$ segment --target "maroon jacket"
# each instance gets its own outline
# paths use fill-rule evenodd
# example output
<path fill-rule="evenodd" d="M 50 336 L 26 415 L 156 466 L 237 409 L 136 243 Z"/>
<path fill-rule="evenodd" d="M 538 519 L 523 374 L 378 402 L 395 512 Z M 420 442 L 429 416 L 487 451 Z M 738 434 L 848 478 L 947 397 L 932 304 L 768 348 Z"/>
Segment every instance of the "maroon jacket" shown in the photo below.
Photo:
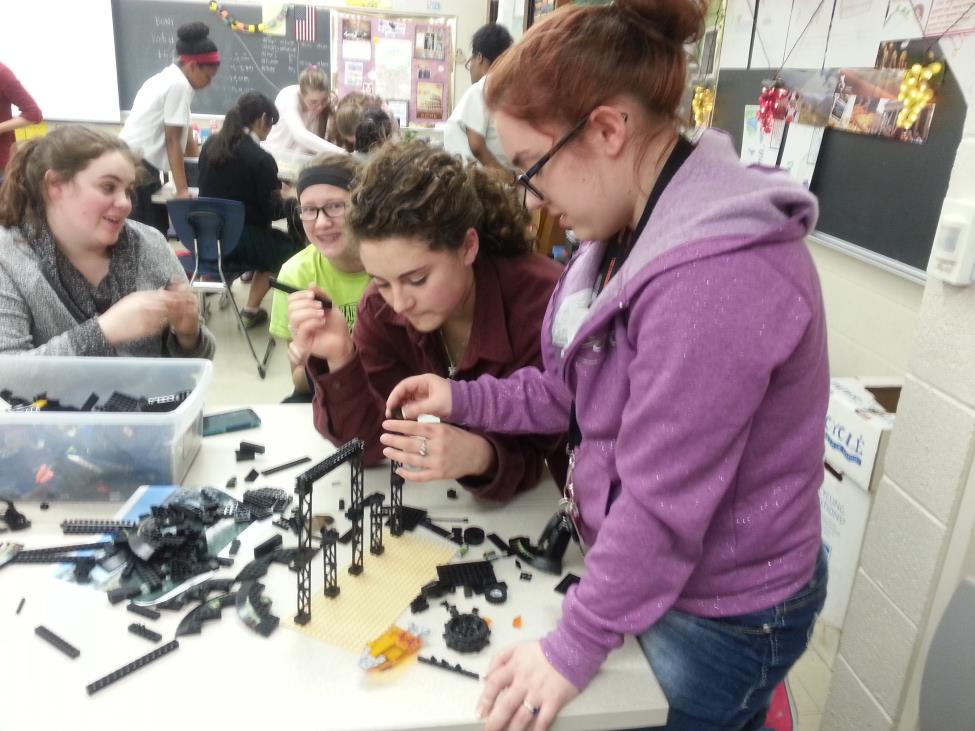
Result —
<path fill-rule="evenodd" d="M 383 460 L 380 439 L 387 395 L 405 377 L 429 372 L 448 376 L 443 346 L 437 332 L 420 333 L 386 304 L 374 283 L 369 285 L 360 302 L 353 336 L 357 353 L 355 359 L 337 372 L 329 373 L 325 361 L 312 357 L 307 367 L 315 387 L 313 405 L 315 428 L 337 445 L 356 437 L 365 440 L 365 463 L 372 466 Z M 537 255 L 514 258 L 481 256 L 474 263 L 476 295 L 471 337 L 463 359 L 457 366 L 456 380 L 470 381 L 484 374 L 505 377 L 525 366 L 541 367 L 540 328 L 549 299 L 561 273 L 561 267 L 553 261 Z M 557 480 L 564 474 L 564 440 L 561 436 L 507 435 L 476 431 L 493 443 L 498 459 L 497 472 L 491 481 L 470 477 L 459 481 L 477 496 L 503 501 L 536 484 L 541 476 L 545 459 L 552 456 Z"/>
<path fill-rule="evenodd" d="M 11 106 L 15 105 L 20 111 L 21 116 L 33 123 L 39 123 L 42 119 L 41 110 L 29 93 L 25 90 L 11 70 L 0 62 L 0 123 L 5 122 L 13 118 Z M 0 135 L 0 171 L 4 170 L 8 161 L 11 148 L 15 140 L 15 133 L 11 131 Z"/>

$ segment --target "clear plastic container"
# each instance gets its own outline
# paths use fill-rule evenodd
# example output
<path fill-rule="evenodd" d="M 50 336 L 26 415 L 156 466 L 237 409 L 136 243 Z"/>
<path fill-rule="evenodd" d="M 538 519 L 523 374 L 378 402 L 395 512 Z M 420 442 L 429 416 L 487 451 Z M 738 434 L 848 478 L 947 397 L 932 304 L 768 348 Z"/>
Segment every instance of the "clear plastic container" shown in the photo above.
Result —
<path fill-rule="evenodd" d="M 0 355 L 0 390 L 8 390 L 19 397 L 32 398 L 44 392 L 64 405 L 81 408 L 92 393 L 99 397 L 95 409 L 105 404 L 114 392 L 137 398 L 164 397 L 186 391 L 191 392 L 177 408 L 170 412 L 32 411 L 0 411 L 0 497 L 19 500 L 124 500 L 141 484 L 179 484 L 189 469 L 201 444 L 203 399 L 212 376 L 212 362 L 200 359 L 53 357 Z"/>

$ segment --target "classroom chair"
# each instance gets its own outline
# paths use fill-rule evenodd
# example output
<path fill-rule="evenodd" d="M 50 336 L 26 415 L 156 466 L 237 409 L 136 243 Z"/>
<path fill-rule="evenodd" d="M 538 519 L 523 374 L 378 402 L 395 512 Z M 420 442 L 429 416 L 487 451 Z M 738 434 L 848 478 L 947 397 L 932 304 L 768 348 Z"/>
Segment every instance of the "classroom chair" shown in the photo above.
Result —
<path fill-rule="evenodd" d="M 239 327 L 245 338 L 261 378 L 265 378 L 269 359 L 276 340 L 269 336 L 263 358 L 259 357 L 248 329 L 244 324 L 241 311 L 231 291 L 231 283 L 245 272 L 245 268 L 225 267 L 224 262 L 238 245 L 244 224 L 244 204 L 238 201 L 201 197 L 192 199 L 174 199 L 166 202 L 173 227 L 180 241 L 191 252 L 191 260 L 184 260 L 183 265 L 190 280 L 190 285 L 205 300 L 205 295 L 219 292 L 233 307 Z M 203 308 L 206 315 L 206 304 Z"/>

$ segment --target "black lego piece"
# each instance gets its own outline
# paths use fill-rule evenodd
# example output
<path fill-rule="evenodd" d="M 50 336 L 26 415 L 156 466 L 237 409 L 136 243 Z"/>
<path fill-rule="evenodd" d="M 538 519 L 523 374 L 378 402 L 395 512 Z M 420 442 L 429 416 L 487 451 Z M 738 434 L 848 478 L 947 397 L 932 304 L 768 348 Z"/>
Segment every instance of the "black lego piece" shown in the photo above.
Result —
<path fill-rule="evenodd" d="M 491 533 L 487 535 L 487 539 L 497 547 L 500 551 L 506 555 L 511 555 L 512 551 L 508 543 L 503 540 L 495 533 Z"/>
<path fill-rule="evenodd" d="M 155 649 L 149 653 L 86 686 L 87 693 L 91 695 L 134 672 L 166 654 L 178 649 L 179 645 L 177 639 Z"/>
<path fill-rule="evenodd" d="M 481 594 L 487 587 L 498 583 L 495 575 L 493 565 L 486 561 L 476 561 L 438 565 L 437 571 L 440 582 L 451 586 L 460 587 L 468 586 L 475 592 Z"/>
<path fill-rule="evenodd" d="M 165 395 L 147 397 L 139 400 L 139 411 L 153 413 L 174 411 L 184 402 L 191 392 L 187 390 Z"/>
<path fill-rule="evenodd" d="M 460 537 L 455 537 L 453 533 L 435 524 L 428 519 L 424 519 L 418 524 L 423 527 L 440 536 L 461 545 L 463 542 L 462 534 Z"/>
<path fill-rule="evenodd" d="M 236 488 L 237 480 L 236 476 L 233 476 L 227 480 L 225 487 L 227 489 L 232 489 Z"/>
<path fill-rule="evenodd" d="M 507 583 L 502 581 L 503 582 L 498 582 L 485 588 L 484 593 L 485 600 L 489 603 L 494 604 L 503 604 L 507 599 Z"/>
<path fill-rule="evenodd" d="M 456 489 L 452 488 L 448 488 L 446 495 L 448 499 L 457 500 L 458 496 Z"/>
<path fill-rule="evenodd" d="M 148 628 L 144 625 L 136 623 L 132 623 L 128 627 L 129 632 L 144 638 L 153 642 L 158 642 L 162 639 L 162 635 Z"/>
<path fill-rule="evenodd" d="M 446 583 L 438 580 L 434 580 L 421 587 L 421 595 L 428 599 L 436 599 L 441 597 L 453 589 L 453 587 Z"/>
<path fill-rule="evenodd" d="M 40 637 L 65 654 L 74 659 L 80 656 L 80 651 L 62 638 L 44 626 L 39 624 L 35 629 L 35 634 Z"/>
<path fill-rule="evenodd" d="M 113 392 L 106 403 L 99 408 L 99 411 L 106 412 L 138 412 L 140 409 L 140 403 L 139 399 L 133 397 L 119 392 Z"/>
<path fill-rule="evenodd" d="M 161 614 L 159 611 L 131 603 L 126 605 L 126 609 L 130 612 L 134 613 L 146 618 L 155 620 L 160 618 Z"/>
<path fill-rule="evenodd" d="M 50 504 L 46 501 L 42 501 L 39 506 L 42 511 L 46 511 L 50 508 Z"/>
<path fill-rule="evenodd" d="M 20 614 L 23 607 L 25 603 L 25 597 L 22 597 L 19 603 L 18 604 L 15 614 Z"/>
<path fill-rule="evenodd" d="M 521 536 L 512 538 L 509 543 L 513 552 L 517 557 L 544 572 L 557 575 L 562 572 L 562 560 L 569 543 L 575 536 L 575 530 L 568 515 L 560 511 L 554 514 L 542 531 L 537 544 L 533 545 L 528 538 Z"/>
<path fill-rule="evenodd" d="M 91 393 L 84 403 L 80 409 L 82 411 L 91 411 L 97 403 L 99 399 L 98 395 L 95 393 Z"/>
<path fill-rule="evenodd" d="M 128 600 L 140 595 L 142 592 L 141 588 L 137 586 L 120 586 L 106 593 L 111 604 L 116 604 L 124 600 Z"/>
<path fill-rule="evenodd" d="M 417 655 L 417 660 L 422 663 L 448 671 L 456 673 L 476 680 L 480 679 L 479 674 L 464 668 L 459 664 L 451 665 L 446 659 L 438 659 L 434 656 L 426 657 Z"/>
<path fill-rule="evenodd" d="M 99 534 L 128 529 L 134 529 L 137 525 L 137 521 L 99 520 L 71 519 L 62 521 L 61 526 L 63 534 Z"/>
<path fill-rule="evenodd" d="M 554 590 L 559 593 L 566 594 L 569 588 L 573 585 L 581 581 L 580 577 L 571 573 L 567 573 L 557 585 Z"/>
<path fill-rule="evenodd" d="M 280 618 L 270 613 L 271 599 L 263 595 L 264 585 L 258 582 L 245 582 L 237 593 L 235 602 L 237 614 L 245 624 L 263 636 L 268 637 L 279 626 Z"/>
<path fill-rule="evenodd" d="M 0 500 L 0 502 L 6 502 L 7 508 L 0 518 L 7 526 L 11 531 L 17 531 L 26 529 L 31 526 L 31 521 L 16 509 L 13 502 L 8 500 Z"/>
<path fill-rule="evenodd" d="M 489 642 L 491 631 L 484 619 L 480 617 L 475 608 L 471 613 L 461 614 L 454 608 L 450 608 L 451 617 L 445 625 L 444 637 L 447 647 L 461 653 L 480 652 Z"/>
<path fill-rule="evenodd" d="M 340 536 L 337 540 L 344 545 L 348 544 L 352 540 L 354 531 L 351 527 L 350 529 Z"/>
<path fill-rule="evenodd" d="M 531 581 L 533 577 L 533 576 L 530 572 L 522 571 L 520 574 L 519 578 L 523 581 Z"/>
<path fill-rule="evenodd" d="M 236 462 L 253 461 L 255 458 L 255 453 L 248 451 L 236 450 L 235 454 L 236 458 Z"/>
<path fill-rule="evenodd" d="M 294 467 L 311 461 L 310 457 L 307 456 L 279 465 L 261 471 L 261 475 L 268 476 Z"/>
<path fill-rule="evenodd" d="M 340 511 L 345 511 L 345 500 L 340 498 L 338 505 L 339 512 Z"/>
<path fill-rule="evenodd" d="M 255 469 L 252 468 L 248 474 L 245 478 L 245 482 L 251 483 L 255 481 L 258 477 L 260 473 Z"/>
<path fill-rule="evenodd" d="M 235 556 L 239 550 L 241 544 L 239 539 L 235 538 L 232 542 L 230 547 L 229 554 L 231 556 Z"/>
<path fill-rule="evenodd" d="M 213 620 L 220 619 L 222 615 L 222 607 L 236 602 L 236 593 L 229 593 L 207 600 L 189 612 L 181 621 L 176 632 L 177 637 L 189 634 L 197 634 L 201 632 L 203 622 Z"/>
<path fill-rule="evenodd" d="M 238 449 L 240 451 L 245 451 L 258 454 L 264 454 L 266 450 L 264 445 L 262 445 L 245 441 L 240 441 Z"/>
<path fill-rule="evenodd" d="M 411 613 L 416 614 L 424 611 L 429 608 L 429 603 L 426 597 L 421 593 L 411 602 L 410 607 Z"/>
<path fill-rule="evenodd" d="M 229 557 L 216 557 L 216 561 L 220 567 L 228 567 L 234 565 L 234 559 Z"/>
<path fill-rule="evenodd" d="M 463 540 L 468 546 L 480 545 L 485 541 L 485 531 L 479 527 L 471 526 L 463 530 Z"/>
<path fill-rule="evenodd" d="M 259 545 L 254 548 L 254 558 L 259 559 L 282 547 L 283 541 L 281 534 L 276 534 Z"/>

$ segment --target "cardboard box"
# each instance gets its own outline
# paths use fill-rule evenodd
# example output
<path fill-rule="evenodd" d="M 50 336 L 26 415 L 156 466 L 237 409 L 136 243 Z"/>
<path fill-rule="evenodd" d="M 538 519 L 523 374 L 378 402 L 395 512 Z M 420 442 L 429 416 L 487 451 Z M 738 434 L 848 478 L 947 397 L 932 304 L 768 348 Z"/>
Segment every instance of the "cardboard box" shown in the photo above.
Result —
<path fill-rule="evenodd" d="M 98 405 L 104 404 L 115 391 L 136 398 L 162 398 L 182 392 L 190 392 L 178 407 L 169 412 L 35 411 L 7 411 L 0 414 L 0 496 L 16 500 L 124 500 L 142 484 L 178 484 L 185 476 L 201 445 L 203 397 L 212 375 L 212 362 L 197 359 L 139 358 L 36 357 L 24 355 L 0 356 L 0 388 L 29 399 L 45 392 L 65 405 L 80 408 L 91 394 L 98 395 Z"/>
<path fill-rule="evenodd" d="M 838 644 L 838 634 L 843 625 L 849 603 L 874 494 L 883 472 L 883 464 L 900 392 L 900 383 L 870 379 L 836 378 L 831 380 L 831 391 L 824 432 L 826 461 L 820 495 L 823 546 L 827 556 L 829 571 L 827 598 L 818 623 L 821 627 L 813 635 L 813 645 L 831 666 Z"/>
<path fill-rule="evenodd" d="M 831 380 L 829 403 L 824 432 L 826 462 L 838 473 L 858 484 L 863 489 L 873 493 L 881 476 L 883 462 L 900 392 L 900 384 L 873 379 L 835 378 Z"/>

